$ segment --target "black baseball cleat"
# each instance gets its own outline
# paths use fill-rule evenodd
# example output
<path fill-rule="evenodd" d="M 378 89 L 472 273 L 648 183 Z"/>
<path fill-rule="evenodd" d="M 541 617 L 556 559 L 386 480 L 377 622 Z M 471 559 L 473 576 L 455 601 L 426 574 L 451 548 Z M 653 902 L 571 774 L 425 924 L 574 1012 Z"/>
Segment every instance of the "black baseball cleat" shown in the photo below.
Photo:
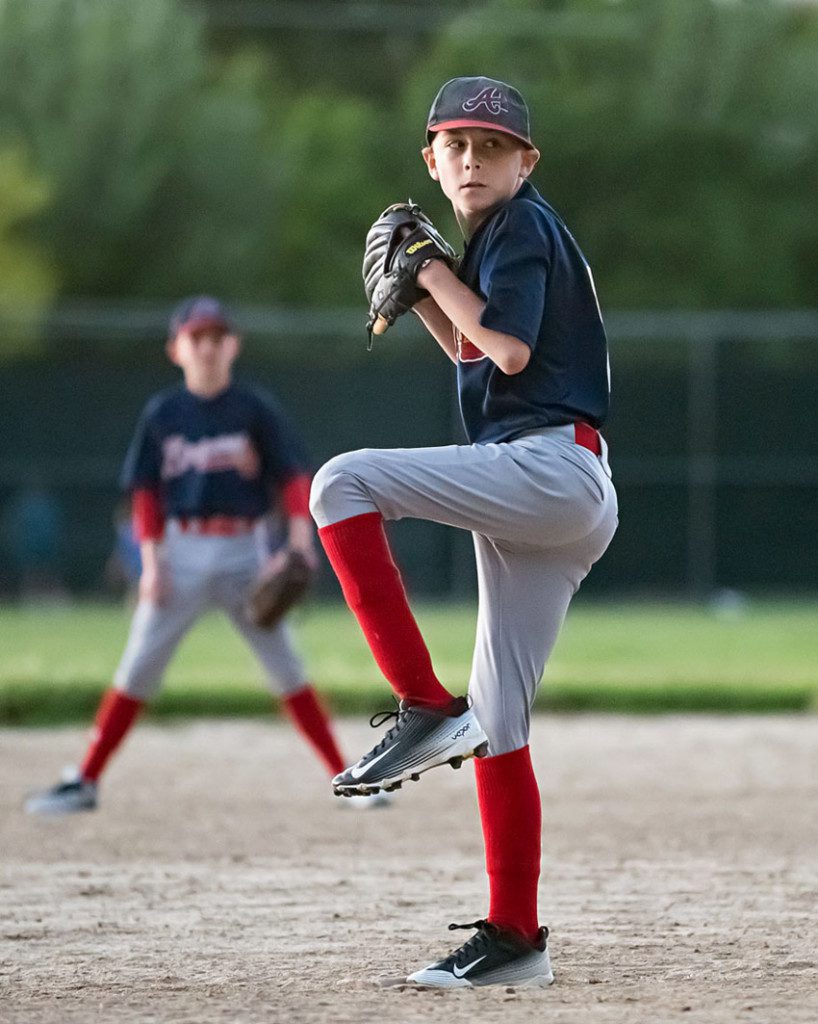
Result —
<path fill-rule="evenodd" d="M 540 928 L 536 941 L 532 944 L 515 932 L 502 929 L 484 919 L 471 924 L 463 925 L 450 924 L 448 929 L 475 928 L 477 932 L 459 948 L 444 959 L 409 975 L 407 981 L 420 986 L 438 988 L 460 988 L 485 986 L 497 984 L 521 987 L 548 987 L 554 979 L 546 942 L 548 934 L 547 928 Z"/>
<path fill-rule="evenodd" d="M 381 712 L 369 721 L 372 726 L 377 727 L 393 717 L 395 722 L 376 746 L 356 763 L 333 779 L 333 792 L 340 796 L 398 789 L 404 781 L 418 779 L 421 773 L 447 762 L 458 769 L 463 760 L 475 756 L 484 756 L 488 750 L 487 738 L 465 697 L 455 699 L 447 710 L 441 710 L 409 705 L 402 701 L 395 711 Z"/>

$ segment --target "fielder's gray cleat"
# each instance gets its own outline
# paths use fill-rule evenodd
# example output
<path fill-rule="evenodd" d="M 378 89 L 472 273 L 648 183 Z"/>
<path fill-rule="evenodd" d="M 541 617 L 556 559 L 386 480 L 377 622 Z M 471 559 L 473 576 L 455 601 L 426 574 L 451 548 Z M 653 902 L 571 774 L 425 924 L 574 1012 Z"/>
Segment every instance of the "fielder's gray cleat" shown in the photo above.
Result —
<path fill-rule="evenodd" d="M 61 782 L 49 789 L 33 795 L 27 799 L 24 806 L 27 813 L 40 816 L 55 816 L 93 810 L 97 808 L 97 784 L 82 778 L 76 768 L 72 767 L 63 772 Z"/>
<path fill-rule="evenodd" d="M 332 779 L 335 795 L 346 796 L 399 789 L 404 781 L 415 780 L 425 771 L 447 762 L 458 769 L 464 759 L 474 756 L 483 756 L 487 751 L 487 737 L 465 698 L 454 699 L 450 708 L 444 711 L 400 703 L 396 711 L 379 713 L 369 723 L 376 727 L 392 717 L 396 721 L 377 746 L 356 763 Z"/>
<path fill-rule="evenodd" d="M 446 958 L 410 975 L 406 981 L 425 987 L 442 988 L 478 987 L 497 984 L 519 987 L 548 987 L 554 979 L 546 943 L 548 930 L 541 927 L 535 944 L 530 943 L 517 933 L 501 929 L 487 921 L 482 920 L 466 925 L 449 925 L 450 930 L 461 928 L 477 928 L 476 934 Z"/>

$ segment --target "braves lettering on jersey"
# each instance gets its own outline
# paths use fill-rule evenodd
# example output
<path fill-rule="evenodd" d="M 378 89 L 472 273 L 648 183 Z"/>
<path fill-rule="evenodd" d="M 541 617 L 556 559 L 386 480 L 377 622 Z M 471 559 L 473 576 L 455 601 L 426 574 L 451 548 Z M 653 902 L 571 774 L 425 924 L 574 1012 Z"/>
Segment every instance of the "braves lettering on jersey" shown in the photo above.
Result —
<path fill-rule="evenodd" d="M 263 516 L 271 506 L 270 488 L 308 470 L 305 454 L 283 411 L 270 395 L 233 384 L 213 398 L 198 397 L 183 386 L 164 391 L 149 401 L 142 415 L 124 464 L 121 482 L 124 490 L 160 486 L 167 517 L 199 517 L 222 515 L 254 518 Z"/>
<path fill-rule="evenodd" d="M 469 441 L 476 443 L 506 441 L 532 429 L 585 421 L 598 428 L 604 422 L 609 406 L 609 382 L 607 342 L 589 266 L 567 226 L 527 181 L 515 195 L 482 224 L 468 244 L 457 276 L 487 302 L 480 321 L 484 327 L 516 337 L 533 350 L 526 369 L 513 376 L 506 375 L 467 338 L 455 329 L 458 381 L 462 417 Z"/>

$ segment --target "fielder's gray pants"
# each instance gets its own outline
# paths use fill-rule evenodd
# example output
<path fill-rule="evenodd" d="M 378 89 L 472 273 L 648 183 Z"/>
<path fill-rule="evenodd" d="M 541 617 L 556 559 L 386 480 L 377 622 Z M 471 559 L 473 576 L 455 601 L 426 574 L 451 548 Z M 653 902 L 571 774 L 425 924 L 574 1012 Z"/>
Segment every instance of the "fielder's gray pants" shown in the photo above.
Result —
<path fill-rule="evenodd" d="M 201 535 L 183 532 L 172 519 L 167 526 L 163 547 L 172 588 L 168 601 L 158 606 L 141 600 L 136 609 L 124 653 L 114 678 L 116 688 L 139 700 L 148 701 L 158 692 L 165 670 L 180 641 L 200 616 L 210 609 L 222 609 L 252 648 L 262 664 L 271 692 L 281 695 L 292 693 L 305 686 L 306 678 L 303 664 L 293 646 L 288 625 L 283 623 L 273 630 L 262 630 L 252 624 L 245 613 L 244 606 L 250 589 L 258 575 L 260 558 L 259 536 L 251 533 L 227 537 Z"/>
<path fill-rule="evenodd" d="M 523 747 L 528 743 L 530 711 L 539 682 L 574 593 L 609 544 L 617 525 L 617 503 L 604 444 L 601 457 L 575 443 L 573 426 L 543 429 L 506 443 L 391 450 L 366 449 L 334 457 L 317 472 L 312 485 L 311 510 L 319 527 L 376 510 L 387 520 L 418 518 L 470 530 L 474 536 L 479 592 L 477 633 L 469 689 L 476 713 L 489 739 L 490 754 L 497 755 Z"/>

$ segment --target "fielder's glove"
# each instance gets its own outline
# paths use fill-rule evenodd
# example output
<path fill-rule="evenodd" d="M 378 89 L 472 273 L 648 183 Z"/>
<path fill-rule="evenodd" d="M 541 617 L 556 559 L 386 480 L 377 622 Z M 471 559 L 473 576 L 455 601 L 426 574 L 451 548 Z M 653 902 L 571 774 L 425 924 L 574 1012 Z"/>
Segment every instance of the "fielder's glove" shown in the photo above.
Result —
<path fill-rule="evenodd" d="M 367 235 L 363 265 L 363 278 L 369 309 L 368 331 L 371 348 L 372 334 L 381 334 L 417 302 L 428 294 L 416 284 L 417 274 L 422 264 L 431 259 L 441 259 L 451 267 L 456 265 L 455 253 L 421 209 L 410 201 L 389 206 L 374 222 Z"/>
<path fill-rule="evenodd" d="M 290 551 L 281 569 L 271 575 L 262 578 L 255 583 L 249 594 L 246 605 L 246 613 L 250 621 L 259 628 L 273 629 L 290 610 L 297 603 L 304 599 L 314 579 L 315 572 L 301 553 Z"/>

